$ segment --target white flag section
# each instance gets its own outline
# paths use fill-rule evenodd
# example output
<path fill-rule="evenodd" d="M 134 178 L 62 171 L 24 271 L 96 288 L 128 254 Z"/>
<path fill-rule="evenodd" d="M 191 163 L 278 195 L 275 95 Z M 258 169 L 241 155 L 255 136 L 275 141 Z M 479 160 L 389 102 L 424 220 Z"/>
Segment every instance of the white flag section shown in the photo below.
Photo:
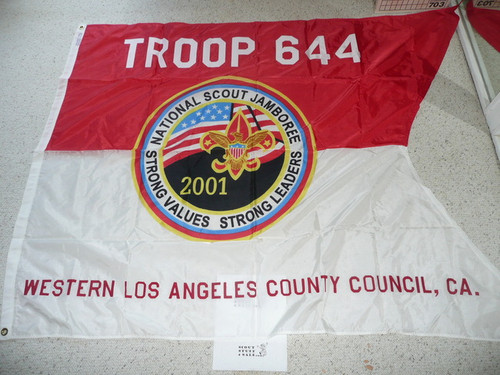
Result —
<path fill-rule="evenodd" d="M 279 334 L 310 333 L 362 334 L 391 332 L 495 340 L 500 339 L 500 273 L 478 250 L 419 179 L 403 146 L 385 146 L 363 149 L 330 149 L 318 152 L 315 173 L 307 193 L 296 207 L 270 228 L 251 240 L 214 242 L 188 241 L 164 228 L 144 209 L 131 177 L 132 151 L 37 152 L 9 255 L 1 325 L 7 338 L 55 336 L 96 338 L 137 337 L 208 339 L 219 337 L 267 337 Z"/>

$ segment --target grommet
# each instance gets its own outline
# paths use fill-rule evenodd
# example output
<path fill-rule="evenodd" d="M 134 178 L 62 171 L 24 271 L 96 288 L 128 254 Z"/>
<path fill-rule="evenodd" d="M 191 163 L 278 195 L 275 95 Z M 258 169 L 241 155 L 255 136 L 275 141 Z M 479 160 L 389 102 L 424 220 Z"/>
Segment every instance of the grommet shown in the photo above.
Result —
<path fill-rule="evenodd" d="M 8 333 L 8 329 L 6 328 L 2 328 L 4 329 L 1 329 L 0 333 L 2 336 L 6 336 Z"/>

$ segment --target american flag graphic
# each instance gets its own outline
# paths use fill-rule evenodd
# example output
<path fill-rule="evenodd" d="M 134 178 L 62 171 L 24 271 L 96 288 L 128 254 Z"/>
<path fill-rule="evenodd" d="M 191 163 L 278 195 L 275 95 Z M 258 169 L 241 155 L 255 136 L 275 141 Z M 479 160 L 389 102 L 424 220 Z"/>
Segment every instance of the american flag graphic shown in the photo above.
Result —
<path fill-rule="evenodd" d="M 163 152 L 163 166 L 166 167 L 177 161 L 194 154 L 202 151 L 199 144 L 201 136 L 208 131 L 218 131 L 224 133 L 231 119 L 238 111 L 242 111 L 243 115 L 247 118 L 253 132 L 260 130 L 270 130 L 275 138 L 276 144 L 274 150 L 263 150 L 258 147 L 248 150 L 248 161 L 258 157 L 262 163 L 272 160 L 281 155 L 284 151 L 284 143 L 278 128 L 266 114 L 245 104 L 226 102 L 218 102 L 207 106 L 185 117 L 183 121 L 173 132 Z"/>

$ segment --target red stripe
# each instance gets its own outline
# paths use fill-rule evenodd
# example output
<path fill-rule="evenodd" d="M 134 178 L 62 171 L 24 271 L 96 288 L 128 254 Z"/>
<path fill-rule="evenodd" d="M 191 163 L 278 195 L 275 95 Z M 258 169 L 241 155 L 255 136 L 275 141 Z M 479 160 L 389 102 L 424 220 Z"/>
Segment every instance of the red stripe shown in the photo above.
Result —
<path fill-rule="evenodd" d="M 264 83 L 273 89 L 259 88 L 272 94 L 289 98 L 293 105 L 285 98 L 286 106 L 300 109 L 313 128 L 318 149 L 342 147 L 368 147 L 392 144 L 406 145 L 413 119 L 441 63 L 458 21 L 453 8 L 400 16 L 386 16 L 361 19 L 322 19 L 318 20 L 217 24 L 147 24 L 125 25 L 88 25 L 80 44 L 77 59 L 68 82 L 64 99 L 47 150 L 74 150 L 133 149 L 146 120 L 157 109 L 176 95 L 209 80 L 215 85 L 223 81 L 212 81 L 217 77 L 238 76 Z M 165 38 L 172 44 L 181 37 L 196 39 L 200 46 L 208 38 L 222 38 L 228 44 L 235 35 L 251 38 L 258 46 L 252 54 L 240 56 L 238 68 L 231 66 L 229 59 L 216 69 L 206 67 L 199 52 L 194 66 L 188 69 L 178 67 L 172 62 L 173 46 L 164 53 L 167 67 L 162 68 L 155 57 L 152 68 L 145 65 L 148 37 Z M 296 64 L 285 67 L 275 59 L 276 42 L 282 35 L 292 35 L 299 41 L 294 47 L 301 53 Z M 319 34 L 325 37 L 331 58 L 326 65 L 315 59 L 308 59 L 304 52 Z M 338 58 L 334 52 L 350 34 L 355 34 L 362 61 L 355 64 L 351 58 Z M 140 37 L 146 39 L 137 48 L 134 67 L 126 67 L 129 48 L 123 41 Z M 251 84 L 232 80 L 237 84 Z"/>

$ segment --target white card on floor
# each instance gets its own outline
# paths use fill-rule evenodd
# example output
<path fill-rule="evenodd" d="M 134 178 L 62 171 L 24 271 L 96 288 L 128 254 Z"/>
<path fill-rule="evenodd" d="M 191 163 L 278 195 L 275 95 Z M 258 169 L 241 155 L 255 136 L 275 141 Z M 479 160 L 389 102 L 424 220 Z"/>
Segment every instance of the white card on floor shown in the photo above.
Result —
<path fill-rule="evenodd" d="M 214 340 L 213 361 L 213 370 L 256 371 L 287 371 L 287 335 L 279 335 L 271 338 L 217 338 Z"/>

